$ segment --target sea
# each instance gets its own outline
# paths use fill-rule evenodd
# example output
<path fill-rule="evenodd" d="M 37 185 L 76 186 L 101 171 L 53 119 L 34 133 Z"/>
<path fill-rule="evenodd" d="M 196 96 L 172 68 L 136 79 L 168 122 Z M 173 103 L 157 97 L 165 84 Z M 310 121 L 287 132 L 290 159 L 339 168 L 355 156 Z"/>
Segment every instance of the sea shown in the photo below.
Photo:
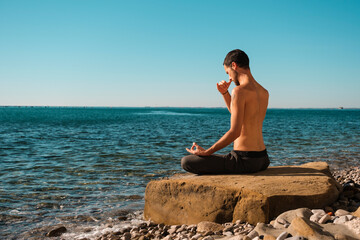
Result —
<path fill-rule="evenodd" d="M 185 172 L 180 165 L 181 158 L 188 154 L 185 149 L 196 142 L 205 148 L 209 147 L 219 139 L 230 127 L 230 115 L 226 108 L 168 108 L 52 107 L 0 107 L 0 239 L 45 239 L 46 229 L 60 225 L 67 226 L 67 232 L 62 235 L 62 239 L 95 239 L 105 232 L 142 221 L 145 188 L 149 181 Z M 360 155 L 360 109 L 268 109 L 263 127 L 263 136 L 271 161 L 271 166 L 286 165 L 296 165 L 314 161 L 325 161 L 333 168 L 343 168 L 359 165 Z M 231 150 L 231 145 L 217 153 L 225 154 Z"/>

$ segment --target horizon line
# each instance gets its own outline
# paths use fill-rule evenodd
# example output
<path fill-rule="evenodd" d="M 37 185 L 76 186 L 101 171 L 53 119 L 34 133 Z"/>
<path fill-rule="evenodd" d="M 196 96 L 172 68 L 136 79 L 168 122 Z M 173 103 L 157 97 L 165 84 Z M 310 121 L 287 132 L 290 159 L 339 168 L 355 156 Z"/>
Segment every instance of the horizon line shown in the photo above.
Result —
<path fill-rule="evenodd" d="M 32 107 L 53 108 L 194 108 L 215 109 L 228 109 L 225 107 L 206 107 L 196 106 L 190 107 L 170 106 L 90 106 L 76 105 L 72 106 L 56 105 L 0 105 L 0 107 L 20 107 L 18 108 L 25 107 L 23 108 Z M 360 107 L 343 107 L 339 106 L 341 107 L 268 107 L 268 109 L 337 109 L 341 110 L 342 109 L 360 109 Z"/>

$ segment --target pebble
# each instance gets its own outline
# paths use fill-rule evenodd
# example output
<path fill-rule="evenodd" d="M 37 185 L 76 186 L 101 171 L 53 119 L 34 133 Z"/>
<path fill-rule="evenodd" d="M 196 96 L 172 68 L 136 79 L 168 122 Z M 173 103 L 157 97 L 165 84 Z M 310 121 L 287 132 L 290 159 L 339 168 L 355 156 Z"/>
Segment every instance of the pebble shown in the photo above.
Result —
<path fill-rule="evenodd" d="M 284 240 L 304 240 L 305 238 L 301 236 L 295 236 L 293 237 L 287 238 Z"/>
<path fill-rule="evenodd" d="M 321 224 L 325 224 L 327 221 L 331 220 L 331 216 L 330 216 L 327 214 L 326 214 L 322 216 L 318 222 Z"/>
<path fill-rule="evenodd" d="M 315 223 L 319 222 L 319 220 L 323 217 L 319 214 L 314 214 L 310 216 L 310 221 L 317 222 Z"/>
<path fill-rule="evenodd" d="M 257 231 L 253 230 L 247 235 L 247 236 L 252 239 L 258 236 L 259 235 Z"/>
<path fill-rule="evenodd" d="M 322 209 L 313 209 L 315 210 L 311 210 L 313 214 L 317 214 L 321 216 L 325 215 L 327 213 Z"/>
<path fill-rule="evenodd" d="M 282 240 L 287 239 L 285 238 L 289 235 L 288 232 L 283 232 L 275 239 L 278 240 Z"/>
<path fill-rule="evenodd" d="M 351 214 L 347 211 L 342 209 L 338 209 L 335 213 L 335 216 L 340 216 L 347 215 Z"/>
<path fill-rule="evenodd" d="M 201 237 L 203 236 L 200 234 L 196 234 L 190 239 L 192 240 L 196 240 L 200 238 Z"/>
<path fill-rule="evenodd" d="M 223 235 L 228 236 L 233 236 L 233 233 L 229 231 L 225 231 L 227 232 L 223 232 Z"/>
<path fill-rule="evenodd" d="M 146 229 L 142 229 L 138 232 L 141 234 L 145 234 L 148 233 L 148 230 Z"/>
<path fill-rule="evenodd" d="M 233 226 L 226 226 L 223 230 L 224 232 L 231 231 L 233 230 Z"/>
<path fill-rule="evenodd" d="M 130 240 L 131 239 L 131 235 L 130 232 L 127 232 L 123 234 L 123 236 L 124 240 Z"/>
<path fill-rule="evenodd" d="M 211 236 L 206 236 L 206 237 L 201 240 L 214 240 L 215 238 Z"/>
<path fill-rule="evenodd" d="M 53 229 L 46 234 L 47 237 L 56 237 L 60 236 L 68 230 L 63 226 L 59 226 L 61 227 L 55 227 L 57 228 Z"/>
<path fill-rule="evenodd" d="M 336 224 L 343 224 L 347 222 L 348 221 L 349 221 L 348 217 L 345 215 L 346 216 L 341 216 L 335 219 L 334 222 Z"/>
<path fill-rule="evenodd" d="M 184 225 L 182 226 L 176 230 L 176 233 L 179 233 L 185 230 L 186 227 Z"/>
<path fill-rule="evenodd" d="M 265 235 L 264 238 L 264 240 L 276 240 L 276 238 L 271 235 Z"/>
<path fill-rule="evenodd" d="M 337 240 L 347 240 L 347 237 L 345 235 L 341 234 L 335 234 L 334 238 Z"/>

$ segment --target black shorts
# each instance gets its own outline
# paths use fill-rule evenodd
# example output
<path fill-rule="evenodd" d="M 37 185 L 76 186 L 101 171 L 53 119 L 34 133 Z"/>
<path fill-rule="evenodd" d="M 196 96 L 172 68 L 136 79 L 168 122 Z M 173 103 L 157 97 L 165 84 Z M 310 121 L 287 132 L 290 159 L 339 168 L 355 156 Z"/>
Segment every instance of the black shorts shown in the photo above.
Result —
<path fill-rule="evenodd" d="M 234 174 L 253 173 L 267 169 L 270 163 L 268 155 L 266 149 L 262 151 L 238 151 L 232 150 L 229 154 L 225 155 L 214 154 L 209 156 L 204 156 L 190 155 L 186 156 L 181 159 L 181 165 L 183 169 L 189 172 L 197 174 Z"/>

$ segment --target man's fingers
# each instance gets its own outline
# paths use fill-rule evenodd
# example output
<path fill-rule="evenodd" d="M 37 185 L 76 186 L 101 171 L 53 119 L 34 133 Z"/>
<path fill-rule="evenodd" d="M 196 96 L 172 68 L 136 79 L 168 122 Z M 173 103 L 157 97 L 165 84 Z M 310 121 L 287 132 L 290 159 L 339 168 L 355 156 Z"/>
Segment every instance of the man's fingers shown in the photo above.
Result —
<path fill-rule="evenodd" d="M 188 148 L 186 148 L 187 152 L 191 153 L 192 154 L 196 154 L 196 151 Z"/>
<path fill-rule="evenodd" d="M 223 80 L 218 83 L 216 84 L 220 86 L 226 83 L 226 82 L 227 81 Z"/>
<path fill-rule="evenodd" d="M 195 150 L 187 148 L 186 149 L 189 153 L 194 154 Z"/>
<path fill-rule="evenodd" d="M 221 82 L 217 83 L 217 87 L 220 92 L 224 91 L 222 90 L 227 90 L 229 87 L 232 81 L 232 78 L 231 80 L 230 78 L 228 82 L 224 80 L 220 81 Z"/>

